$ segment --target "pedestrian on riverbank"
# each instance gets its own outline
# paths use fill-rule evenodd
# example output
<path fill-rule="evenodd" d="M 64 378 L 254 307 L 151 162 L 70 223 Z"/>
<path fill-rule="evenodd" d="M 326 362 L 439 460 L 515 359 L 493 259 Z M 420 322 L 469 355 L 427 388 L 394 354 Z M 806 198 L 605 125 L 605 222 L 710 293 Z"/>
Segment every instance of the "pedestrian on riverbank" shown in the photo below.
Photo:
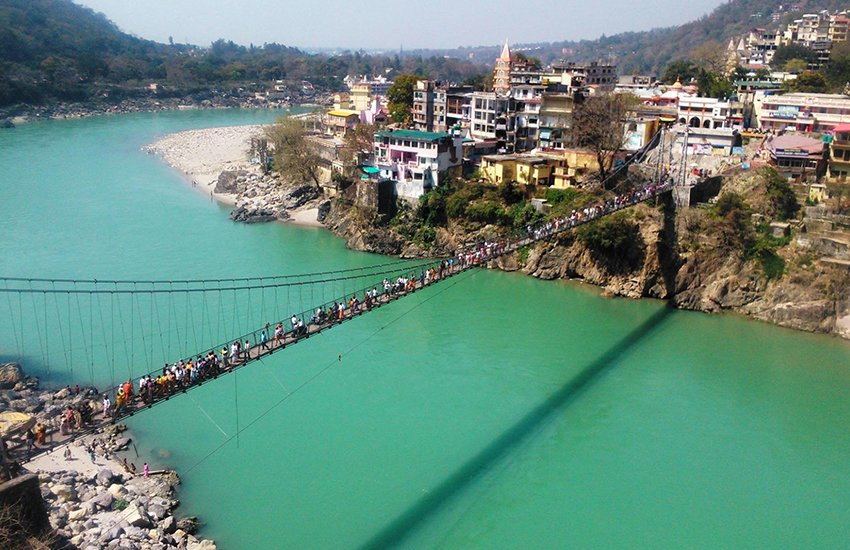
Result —
<path fill-rule="evenodd" d="M 31 427 L 29 428 L 26 433 L 27 457 L 29 457 L 35 444 L 36 439 L 36 435 Z"/>
<path fill-rule="evenodd" d="M 45 443 L 46 427 L 43 423 L 39 422 L 35 428 L 36 444 L 39 446 L 43 446 Z"/>
<path fill-rule="evenodd" d="M 143 475 L 145 478 L 149 477 L 149 466 L 147 462 L 145 462 L 143 466 Z"/>

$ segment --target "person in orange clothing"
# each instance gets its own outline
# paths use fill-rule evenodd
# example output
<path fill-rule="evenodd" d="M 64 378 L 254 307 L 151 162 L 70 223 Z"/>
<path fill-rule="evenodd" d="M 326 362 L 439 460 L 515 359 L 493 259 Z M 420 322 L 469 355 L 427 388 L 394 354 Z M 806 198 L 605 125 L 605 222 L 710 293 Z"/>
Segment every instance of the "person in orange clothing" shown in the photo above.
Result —
<path fill-rule="evenodd" d="M 39 422 L 35 428 L 36 441 L 37 445 L 42 446 L 45 444 L 46 427 L 43 423 Z"/>

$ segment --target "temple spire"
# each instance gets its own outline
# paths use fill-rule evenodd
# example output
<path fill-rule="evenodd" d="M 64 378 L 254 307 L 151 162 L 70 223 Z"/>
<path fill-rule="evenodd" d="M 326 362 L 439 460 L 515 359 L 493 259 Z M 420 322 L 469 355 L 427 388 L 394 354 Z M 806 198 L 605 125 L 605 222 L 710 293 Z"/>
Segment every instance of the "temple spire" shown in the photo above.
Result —
<path fill-rule="evenodd" d="M 511 89 L 511 70 L 512 68 L 510 48 L 507 40 L 506 40 L 500 56 L 496 61 L 494 71 L 493 84 L 493 88 L 497 95 L 502 96 L 506 96 L 510 95 Z"/>

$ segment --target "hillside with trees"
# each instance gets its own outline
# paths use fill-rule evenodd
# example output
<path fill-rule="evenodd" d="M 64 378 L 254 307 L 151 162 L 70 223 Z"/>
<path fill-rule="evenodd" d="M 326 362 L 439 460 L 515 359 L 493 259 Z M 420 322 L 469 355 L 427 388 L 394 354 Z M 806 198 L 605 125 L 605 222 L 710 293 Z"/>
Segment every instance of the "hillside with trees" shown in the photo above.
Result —
<path fill-rule="evenodd" d="M 439 57 L 368 55 L 362 52 L 348 52 L 338 55 L 309 54 L 297 48 L 272 43 L 245 46 L 221 39 L 205 48 L 175 43 L 163 44 L 138 38 L 122 32 L 103 15 L 67 0 L 0 0 L 0 107 L 17 103 L 37 104 L 58 101 L 86 101 L 107 96 L 114 100 L 146 93 L 145 86 L 150 83 L 160 83 L 160 94 L 176 96 L 204 89 L 241 87 L 250 91 L 266 90 L 270 81 L 281 80 L 297 82 L 308 79 L 320 92 L 342 89 L 342 79 L 349 74 L 398 74 L 409 73 L 436 79 L 459 81 L 478 76 L 487 69 L 469 62 Z"/>
<path fill-rule="evenodd" d="M 725 47 L 730 38 L 737 39 L 753 27 L 774 28 L 800 17 L 804 13 L 850 9 L 850 4 L 841 0 L 800 0 L 794 3 L 783 0 L 730 0 L 703 17 L 680 26 L 653 29 L 648 31 L 620 33 L 591 40 L 511 44 L 514 50 L 523 52 L 540 60 L 545 64 L 562 59 L 578 61 L 612 60 L 617 63 L 620 74 L 650 73 L 661 75 L 668 64 L 673 61 L 690 57 L 693 51 L 708 42 L 720 43 Z M 442 55 L 492 64 L 500 52 L 500 45 L 493 46 L 436 50 L 421 50 L 413 53 L 420 55 Z M 801 10 L 792 12 L 782 11 L 792 4 L 799 6 Z M 773 14 L 779 14 L 779 22 L 773 22 Z"/>

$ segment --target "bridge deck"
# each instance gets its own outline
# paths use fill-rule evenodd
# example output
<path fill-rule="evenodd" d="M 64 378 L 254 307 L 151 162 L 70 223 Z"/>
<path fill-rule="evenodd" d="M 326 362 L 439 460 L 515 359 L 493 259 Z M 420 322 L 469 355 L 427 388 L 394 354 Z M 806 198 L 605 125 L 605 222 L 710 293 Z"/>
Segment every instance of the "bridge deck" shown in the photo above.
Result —
<path fill-rule="evenodd" d="M 185 384 L 176 385 L 144 402 L 139 396 L 134 396 L 129 403 L 109 416 L 104 417 L 98 403 L 89 423 L 82 428 L 66 433 L 56 430 L 49 431 L 45 443 L 28 450 L 26 441 L 20 439 L 12 444 L 8 450 L 11 459 L 24 463 L 91 434 L 102 432 L 109 425 L 171 399 L 267 356 L 377 308 L 420 290 L 538 241 L 543 240 L 637 204 L 651 199 L 672 190 L 672 183 L 642 189 L 627 200 L 586 207 L 578 215 L 562 218 L 529 229 L 525 236 L 493 243 L 486 243 L 459 254 L 441 276 L 424 282 L 414 279 L 412 286 L 398 292 L 380 293 L 368 309 L 362 302 L 357 309 L 345 307 L 342 318 L 332 319 L 319 323 L 305 324 L 306 331 L 299 334 L 294 331 L 285 332 L 282 341 L 275 341 L 272 334 L 267 334 L 269 340 L 265 343 L 256 343 L 241 353 L 234 363 L 214 370 Z M 132 381 L 134 392 L 138 387 L 138 378 Z M 256 342 L 261 329 L 252 333 Z M 189 357 L 203 356 L 211 349 Z"/>

